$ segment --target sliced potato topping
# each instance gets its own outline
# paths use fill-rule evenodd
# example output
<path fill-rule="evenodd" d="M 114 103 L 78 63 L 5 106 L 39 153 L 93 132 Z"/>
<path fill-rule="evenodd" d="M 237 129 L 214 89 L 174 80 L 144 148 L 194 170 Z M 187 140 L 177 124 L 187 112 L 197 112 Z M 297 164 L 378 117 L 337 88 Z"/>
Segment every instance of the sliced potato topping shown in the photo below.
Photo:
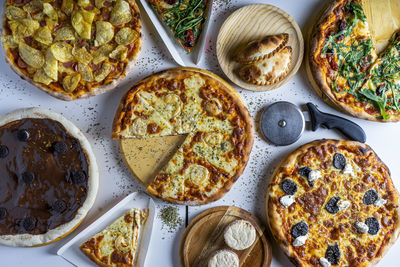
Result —
<path fill-rule="evenodd" d="M 72 54 L 72 47 L 70 44 L 63 42 L 57 42 L 51 45 L 51 51 L 53 55 L 57 60 L 62 62 L 64 63 L 70 61 L 71 61 L 75 58 L 74 57 Z"/>
<path fill-rule="evenodd" d="M 73 73 L 75 74 L 68 75 L 64 77 L 62 84 L 65 91 L 70 92 L 74 91 L 77 87 L 81 79 L 81 74 L 79 73 Z"/>
<path fill-rule="evenodd" d="M 29 36 L 32 36 L 34 33 L 40 26 L 38 21 L 31 19 L 21 19 L 17 20 L 12 20 L 8 22 L 10 28 L 15 39 L 22 39 Z"/>
<path fill-rule="evenodd" d="M 76 39 L 75 36 L 75 32 L 73 28 L 68 26 L 58 29 L 55 33 L 55 41 L 59 41 L 68 40 L 72 41 Z"/>
<path fill-rule="evenodd" d="M 94 79 L 92 71 L 90 67 L 86 65 L 79 63 L 78 66 L 78 71 L 82 76 L 82 80 L 88 82 L 93 82 Z"/>
<path fill-rule="evenodd" d="M 91 62 L 93 58 L 91 54 L 85 49 L 87 48 L 81 47 L 83 48 L 75 47 L 72 49 L 72 53 L 75 59 L 79 62 L 86 65 L 90 63 Z"/>
<path fill-rule="evenodd" d="M 110 58 L 120 61 L 124 61 L 125 60 L 127 56 L 128 48 L 126 46 L 122 45 L 118 45 L 110 54 Z"/>
<path fill-rule="evenodd" d="M 42 83 L 48 85 L 54 81 L 49 77 L 47 76 L 43 69 L 39 69 L 34 75 L 33 77 L 33 81 L 36 82 Z"/>
<path fill-rule="evenodd" d="M 3 46 L 4 46 L 8 48 L 17 48 L 18 46 L 18 41 L 14 39 L 14 37 L 10 35 L 6 35 L 1 37 L 1 42 L 2 40 Z"/>
<path fill-rule="evenodd" d="M 112 65 L 110 63 L 106 62 L 104 62 L 101 67 L 97 70 L 96 70 L 94 74 L 94 78 L 96 82 L 100 82 L 104 80 L 108 75 L 111 71 L 112 69 Z"/>
<path fill-rule="evenodd" d="M 112 40 L 114 36 L 114 29 L 112 24 L 108 22 L 104 21 L 97 21 L 96 24 L 96 38 L 94 42 L 95 46 L 99 46 L 105 44 L 106 44 Z"/>
<path fill-rule="evenodd" d="M 27 4 L 23 5 L 23 9 L 27 12 L 32 14 L 35 13 L 41 12 L 43 9 L 43 3 L 39 0 L 32 0 Z"/>
<path fill-rule="evenodd" d="M 123 0 L 117 0 L 111 12 L 110 21 L 113 25 L 119 25 L 127 23 L 131 21 L 132 17 L 130 5 L 127 2 Z"/>
<path fill-rule="evenodd" d="M 57 21 L 58 20 L 58 16 L 57 12 L 53 7 L 51 4 L 47 3 L 43 3 L 43 13 L 48 16 L 51 20 Z"/>
<path fill-rule="evenodd" d="M 93 20 L 95 16 L 95 13 L 84 10 L 77 10 L 79 11 L 74 11 L 71 18 L 71 23 L 76 32 L 77 32 L 82 39 L 87 39 L 87 40 L 91 39 L 91 27 Z"/>
<path fill-rule="evenodd" d="M 55 81 L 59 80 L 58 79 L 58 62 L 56 58 L 54 57 L 50 48 L 49 47 L 46 51 L 45 56 L 45 63 L 43 69 L 47 76 L 48 76 L 54 80 Z"/>
<path fill-rule="evenodd" d="M 34 39 L 39 42 L 46 45 L 50 45 L 53 41 L 52 34 L 51 35 L 51 30 L 46 26 L 40 28 L 35 32 L 34 37 Z"/>
<path fill-rule="evenodd" d="M 98 64 L 102 62 L 103 61 L 108 58 L 109 54 L 113 51 L 113 46 L 109 44 L 105 44 L 98 49 L 93 52 L 93 62 L 94 64 Z"/>
<path fill-rule="evenodd" d="M 10 20 L 15 20 L 19 19 L 26 18 L 27 14 L 27 12 L 18 7 L 12 6 L 7 6 L 5 10 L 5 16 Z"/>
<path fill-rule="evenodd" d="M 73 12 L 74 6 L 74 0 L 62 0 L 61 10 L 66 14 L 69 15 Z"/>
<path fill-rule="evenodd" d="M 135 41 L 139 36 L 138 32 L 127 27 L 124 28 L 123 28 L 116 34 L 115 39 L 116 43 L 124 45 L 128 45 Z"/>
<path fill-rule="evenodd" d="M 24 42 L 20 42 L 18 47 L 20 56 L 23 61 L 30 66 L 37 69 L 41 68 L 44 65 L 45 59 L 41 51 L 31 47 L 25 43 Z"/>
<path fill-rule="evenodd" d="M 85 7 L 89 6 L 90 4 L 90 0 L 78 0 L 78 6 Z"/>

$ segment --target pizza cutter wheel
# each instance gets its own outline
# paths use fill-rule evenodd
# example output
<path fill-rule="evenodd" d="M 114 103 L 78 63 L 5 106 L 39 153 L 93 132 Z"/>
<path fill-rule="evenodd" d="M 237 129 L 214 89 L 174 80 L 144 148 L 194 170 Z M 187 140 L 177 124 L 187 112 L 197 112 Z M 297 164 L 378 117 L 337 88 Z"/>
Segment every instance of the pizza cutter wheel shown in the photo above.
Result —
<path fill-rule="evenodd" d="M 305 116 L 298 106 L 286 101 L 279 101 L 267 107 L 263 112 L 261 116 L 260 125 L 261 131 L 263 135 L 267 140 L 276 145 L 283 146 L 292 144 L 298 140 L 304 131 L 305 125 Z M 329 129 L 336 129 L 348 138 L 348 139 L 364 143 L 366 140 L 366 135 L 364 131 L 360 126 L 353 122 L 344 118 L 332 114 L 324 113 L 318 110 L 315 105 L 311 103 L 307 103 L 308 111 L 310 115 L 311 127 L 312 131 L 316 131 L 321 125 Z"/>

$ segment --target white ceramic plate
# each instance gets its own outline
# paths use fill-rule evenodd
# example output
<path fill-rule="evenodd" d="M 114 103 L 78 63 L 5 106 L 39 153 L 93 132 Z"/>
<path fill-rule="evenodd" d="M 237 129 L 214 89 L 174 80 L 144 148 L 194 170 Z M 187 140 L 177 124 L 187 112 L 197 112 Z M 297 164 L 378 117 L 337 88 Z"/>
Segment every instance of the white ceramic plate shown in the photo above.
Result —
<path fill-rule="evenodd" d="M 155 205 L 152 199 L 144 193 L 134 192 L 126 197 L 76 236 L 58 250 L 57 254 L 61 256 L 66 260 L 72 264 L 79 267 L 86 266 L 98 266 L 79 250 L 79 246 L 91 237 L 101 231 L 116 220 L 118 218 L 131 209 L 138 208 L 142 209 L 147 208 L 149 209 L 149 217 L 142 231 L 141 239 L 139 239 L 138 252 L 135 266 L 144 266 L 145 261 L 148 248 L 150 242 L 154 219 L 156 211 Z"/>
<path fill-rule="evenodd" d="M 213 0 L 209 0 L 209 5 L 206 20 L 203 27 L 199 40 L 195 47 L 191 53 L 187 53 L 179 43 L 174 37 L 171 30 L 161 21 L 148 2 L 148 0 L 140 0 L 141 5 L 149 17 L 151 21 L 171 55 L 178 64 L 182 66 L 193 66 L 198 65 L 204 53 L 204 46 L 210 22 L 212 10 Z"/>

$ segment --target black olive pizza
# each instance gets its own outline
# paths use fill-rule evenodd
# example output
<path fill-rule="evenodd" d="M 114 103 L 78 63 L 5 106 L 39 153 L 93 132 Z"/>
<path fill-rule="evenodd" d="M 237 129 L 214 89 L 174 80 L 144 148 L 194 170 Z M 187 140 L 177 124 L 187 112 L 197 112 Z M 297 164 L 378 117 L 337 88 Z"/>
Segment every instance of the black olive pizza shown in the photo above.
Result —
<path fill-rule="evenodd" d="M 84 0 L 80 1 L 68 0 L 49 1 L 39 0 L 6 0 L 2 11 L 3 16 L 2 42 L 6 59 L 13 70 L 23 78 L 31 82 L 52 96 L 65 100 L 70 100 L 87 97 L 102 93 L 115 87 L 134 66 L 142 45 L 140 14 L 134 0 Z"/>
<path fill-rule="evenodd" d="M 374 46 L 374 41 L 368 26 L 366 14 L 361 0 L 334 0 L 314 28 L 310 43 L 311 51 L 309 57 L 312 76 L 322 93 L 327 96 L 329 100 L 350 114 L 357 117 L 370 120 L 383 122 L 400 120 L 400 37 L 399 33 L 394 33 L 387 48 L 381 55 L 377 55 Z"/>
<path fill-rule="evenodd" d="M 174 135 L 187 135 L 183 143 L 169 161 L 161 170 L 147 189 L 149 193 L 173 203 L 192 205 L 204 204 L 218 199 L 226 193 L 243 171 L 247 163 L 253 143 L 253 128 L 250 116 L 240 97 L 232 87 L 216 75 L 206 71 L 192 68 L 175 68 L 155 74 L 138 83 L 129 90 L 122 99 L 114 119 L 112 138 L 116 139 L 127 138 L 147 138 Z"/>
<path fill-rule="evenodd" d="M 400 228 L 400 222 L 399 195 L 394 185 L 387 167 L 369 146 L 354 141 L 332 140 L 317 140 L 299 148 L 282 161 L 275 171 L 268 186 L 266 211 L 269 225 L 274 237 L 293 263 L 297 266 L 321 266 L 326 267 L 331 265 L 348 266 L 367 266 L 376 264 L 384 255 L 399 236 Z"/>
<path fill-rule="evenodd" d="M 36 246 L 48 244 L 65 236 L 78 226 L 94 203 L 98 186 L 98 171 L 95 157 L 88 141 L 79 129 L 61 115 L 38 108 L 31 108 L 18 110 L 0 117 L 0 244 L 10 246 Z"/>

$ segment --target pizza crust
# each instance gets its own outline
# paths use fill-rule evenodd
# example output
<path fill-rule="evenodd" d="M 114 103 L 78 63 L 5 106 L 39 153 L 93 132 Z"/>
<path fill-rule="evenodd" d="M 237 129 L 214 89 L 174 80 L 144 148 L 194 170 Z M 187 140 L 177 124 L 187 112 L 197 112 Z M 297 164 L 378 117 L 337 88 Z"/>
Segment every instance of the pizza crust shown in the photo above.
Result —
<path fill-rule="evenodd" d="M 284 169 L 291 169 L 296 162 L 297 157 L 313 147 L 332 144 L 337 146 L 356 147 L 362 148 L 367 153 L 372 152 L 377 161 L 385 166 L 387 173 L 384 180 L 388 179 L 391 183 L 390 172 L 388 168 L 368 145 L 354 141 L 350 141 L 327 139 L 322 139 L 311 142 L 300 147 L 294 151 L 280 162 L 270 178 L 266 196 L 266 206 L 267 222 L 275 240 L 276 240 L 280 247 L 293 263 L 297 266 L 308 265 L 297 257 L 292 245 L 285 239 L 283 228 L 283 222 L 279 213 L 275 210 L 273 205 L 269 198 L 269 193 L 273 183 L 277 182 L 280 171 Z M 400 206 L 395 209 L 394 230 L 387 244 L 383 248 L 379 256 L 374 259 L 366 266 L 374 266 L 379 262 L 398 238 L 400 233 Z M 396 199 L 393 201 L 398 203 L 400 195 L 395 187 L 393 186 Z"/>
<path fill-rule="evenodd" d="M 99 173 L 96 159 L 89 142 L 81 131 L 71 122 L 59 114 L 42 108 L 32 107 L 34 108 L 19 109 L 0 117 L 0 125 L 4 125 L 10 122 L 27 118 L 32 118 L 51 119 L 57 121 L 62 124 L 70 135 L 79 140 L 80 143 L 88 161 L 88 187 L 87 196 L 84 203 L 77 211 L 75 218 L 70 221 L 43 234 L 35 235 L 30 234 L 8 235 L 0 235 L 0 244 L 8 246 L 21 246 L 25 247 L 46 245 L 56 241 L 67 235 L 75 229 L 85 217 L 88 212 L 94 203 L 98 189 L 99 179 Z"/>
<path fill-rule="evenodd" d="M 50 95 L 60 100 L 69 101 L 77 99 L 81 99 L 90 97 L 105 93 L 113 89 L 119 85 L 126 76 L 135 66 L 141 50 L 143 43 L 141 32 L 139 32 L 139 36 L 135 42 L 137 43 L 132 53 L 133 57 L 129 60 L 123 72 L 118 79 L 114 79 L 111 83 L 97 87 L 83 95 L 75 96 L 68 95 L 68 93 L 56 92 L 48 88 L 43 84 L 34 82 L 31 78 L 27 76 L 18 69 L 13 62 L 10 61 L 11 55 L 10 51 L 2 44 L 2 49 L 5 61 L 10 67 L 21 79 L 25 80 L 36 87 Z M 140 12 L 136 2 L 132 1 L 134 6 L 134 10 L 138 15 L 139 17 L 137 25 L 141 30 L 141 25 Z M 3 9 L 0 14 L 0 18 L 2 25 L 5 20 L 5 9 L 7 1 L 4 1 Z M 0 36 L 4 36 L 4 27 L 2 26 L 0 30 Z"/>
<path fill-rule="evenodd" d="M 317 20 L 311 34 L 309 41 L 309 53 L 308 57 L 311 73 L 311 79 L 316 83 L 318 88 L 313 86 L 319 96 L 320 95 L 329 104 L 333 104 L 338 109 L 354 117 L 367 120 L 381 122 L 396 122 L 400 120 L 400 113 L 391 113 L 388 120 L 377 119 L 376 116 L 371 115 L 364 111 L 364 109 L 353 105 L 344 103 L 336 100 L 336 98 L 326 80 L 326 74 L 322 68 L 314 61 L 314 56 L 317 52 L 320 42 L 326 40 L 323 39 L 322 30 L 321 30 L 326 23 L 332 20 L 337 20 L 333 14 L 333 11 L 340 5 L 347 2 L 347 0 L 335 0 L 330 3 L 322 14 Z"/>

